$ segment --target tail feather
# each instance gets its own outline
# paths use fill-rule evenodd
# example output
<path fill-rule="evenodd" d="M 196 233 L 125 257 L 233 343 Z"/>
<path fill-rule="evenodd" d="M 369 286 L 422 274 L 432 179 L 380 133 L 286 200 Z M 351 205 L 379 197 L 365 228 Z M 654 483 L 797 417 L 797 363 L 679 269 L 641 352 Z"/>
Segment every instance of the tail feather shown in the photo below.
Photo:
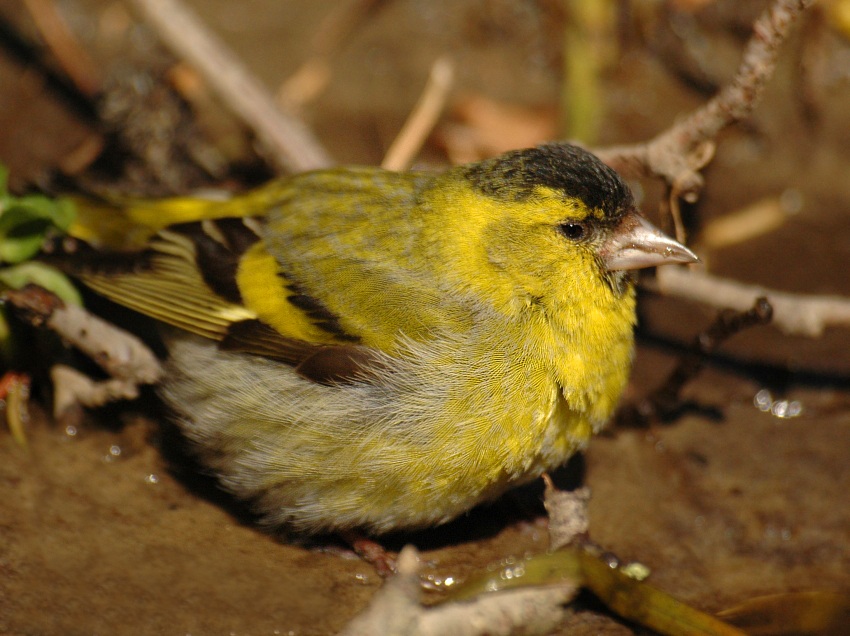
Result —
<path fill-rule="evenodd" d="M 97 200 L 81 197 L 70 197 L 76 206 L 77 218 L 68 231 L 71 236 L 82 240 L 96 248 L 128 251 L 141 250 L 155 234 L 168 226 L 231 217 L 241 218 L 261 215 L 273 201 L 285 191 L 285 182 L 278 181 L 237 197 L 230 197 L 227 193 L 209 192 L 204 194 L 155 200 L 130 199 L 122 200 Z"/>
<path fill-rule="evenodd" d="M 77 211 L 77 217 L 67 232 L 73 237 L 79 239 L 96 248 L 125 251 L 141 250 L 157 232 L 171 225 L 230 215 L 229 202 L 185 197 L 153 201 L 107 201 L 78 198 L 72 198 Z"/>

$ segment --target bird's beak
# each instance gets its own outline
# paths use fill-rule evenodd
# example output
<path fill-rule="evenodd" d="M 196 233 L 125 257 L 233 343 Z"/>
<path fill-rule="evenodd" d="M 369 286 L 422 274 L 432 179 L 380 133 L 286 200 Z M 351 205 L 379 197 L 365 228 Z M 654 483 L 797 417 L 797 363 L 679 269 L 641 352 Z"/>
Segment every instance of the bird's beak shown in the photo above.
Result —
<path fill-rule="evenodd" d="M 601 246 L 599 253 L 605 267 L 609 271 L 637 269 L 673 263 L 691 263 L 700 260 L 691 250 L 665 234 L 635 211 L 631 211 L 624 216 L 611 235 Z"/>

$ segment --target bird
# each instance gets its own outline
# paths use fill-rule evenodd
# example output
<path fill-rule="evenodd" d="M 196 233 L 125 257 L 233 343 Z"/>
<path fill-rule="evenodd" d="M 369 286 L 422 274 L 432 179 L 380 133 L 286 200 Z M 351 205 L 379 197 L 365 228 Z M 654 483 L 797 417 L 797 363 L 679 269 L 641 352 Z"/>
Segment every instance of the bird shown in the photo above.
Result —
<path fill-rule="evenodd" d="M 373 167 L 337 167 L 288 176 L 231 197 L 182 196 L 157 200 L 95 200 L 76 197 L 77 218 L 69 232 L 76 242 L 72 271 L 85 287 L 160 322 L 168 359 L 160 393 L 203 464 L 229 492 L 251 504 L 263 523 L 307 535 L 355 530 L 374 535 L 440 525 L 567 462 L 608 422 L 627 384 L 633 357 L 636 308 L 634 269 L 698 260 L 694 253 L 640 216 L 627 183 L 589 151 L 568 143 L 554 142 L 441 171 L 392 172 Z"/>

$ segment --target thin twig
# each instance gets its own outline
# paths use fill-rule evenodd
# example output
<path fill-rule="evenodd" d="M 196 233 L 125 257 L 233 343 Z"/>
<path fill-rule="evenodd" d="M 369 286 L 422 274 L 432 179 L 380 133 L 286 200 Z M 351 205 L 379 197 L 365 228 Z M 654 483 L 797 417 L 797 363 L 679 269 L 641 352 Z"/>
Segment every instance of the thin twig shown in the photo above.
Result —
<path fill-rule="evenodd" d="M 659 387 L 633 405 L 628 406 L 619 412 L 618 420 L 625 425 L 632 427 L 645 427 L 657 421 L 666 419 L 677 412 L 683 405 L 681 394 L 684 387 L 697 376 L 704 366 L 709 356 L 731 337 L 751 327 L 770 323 L 773 316 L 773 307 L 765 297 L 759 297 L 747 311 L 740 312 L 732 309 L 723 309 L 711 325 L 695 337 L 688 352 L 679 359 L 678 363 Z"/>
<path fill-rule="evenodd" d="M 449 57 L 440 57 L 432 66 L 427 84 L 419 100 L 387 152 L 382 164 L 385 169 L 398 171 L 409 169 L 419 151 L 436 124 L 444 108 L 454 80 L 454 67 Z"/>
<path fill-rule="evenodd" d="M 102 79 L 97 66 L 87 52 L 77 41 L 54 3 L 49 0 L 24 0 L 25 5 L 46 44 L 50 47 L 59 64 L 80 92 L 88 97 L 94 97 L 101 89 Z"/>
<path fill-rule="evenodd" d="M 668 184 L 667 208 L 673 218 L 678 239 L 683 240 L 683 225 L 678 217 L 679 199 L 695 202 L 705 182 L 700 171 L 714 155 L 716 137 L 721 130 L 749 115 L 754 109 L 775 69 L 780 49 L 793 25 L 815 0 L 776 0 L 755 22 L 752 36 L 746 46 L 739 69 L 732 82 L 704 105 L 651 140 L 640 144 L 599 149 L 595 152 L 603 161 L 627 177 L 659 177 Z M 837 297 L 807 297 L 734 282 L 695 271 L 686 271 L 681 268 L 662 268 L 659 272 L 654 287 L 663 293 L 706 303 L 715 307 L 747 311 L 760 296 L 766 296 L 774 308 L 774 323 L 786 333 L 817 337 L 827 325 L 850 326 L 850 300 Z"/>
<path fill-rule="evenodd" d="M 783 225 L 795 211 L 792 204 L 785 204 L 782 197 L 774 196 L 758 200 L 735 211 L 707 221 L 701 229 L 699 237 L 699 247 L 711 250 L 715 250 L 746 242 L 763 235 L 774 231 Z"/>
<path fill-rule="evenodd" d="M 573 545 L 582 539 L 586 539 L 589 528 L 589 504 L 591 493 L 589 487 L 583 487 L 570 491 L 558 490 L 548 473 L 544 473 L 542 477 L 545 485 L 544 498 L 544 503 L 548 516 L 548 522 L 550 550 L 557 550 L 569 545 Z"/>
<path fill-rule="evenodd" d="M 154 383 L 162 376 L 162 369 L 156 357 L 141 340 L 129 333 L 95 316 L 80 306 L 66 303 L 53 293 L 39 286 L 30 284 L 19 290 L 7 290 L 3 297 L 19 314 L 31 324 L 46 327 L 78 348 L 111 376 L 132 379 L 140 383 Z"/>
<path fill-rule="evenodd" d="M 378 9 L 387 0 L 350 0 L 331 9 L 322 21 L 312 39 L 310 55 L 290 77 L 285 80 L 277 92 L 277 98 L 283 106 L 296 109 L 303 106 L 320 95 L 328 85 L 331 77 L 331 60 L 356 27 L 360 25 L 367 17 Z"/>
<path fill-rule="evenodd" d="M 648 288 L 670 296 L 701 302 L 714 307 L 745 311 L 752 307 L 758 298 L 765 297 L 773 307 L 773 323 L 786 334 L 813 337 L 819 337 L 827 326 L 850 327 L 850 299 L 836 296 L 820 296 L 789 293 L 741 283 L 686 268 L 666 267 L 658 270 L 654 283 L 646 283 Z"/>
<path fill-rule="evenodd" d="M 298 172 L 331 166 L 333 162 L 327 152 L 304 124 L 294 116 L 282 113 L 269 93 L 220 40 L 203 25 L 198 17 L 177 0 L 131 0 L 134 5 L 152 25 L 169 48 L 193 65 L 205 78 L 224 102 L 253 130 L 275 164 L 286 171 Z"/>
<path fill-rule="evenodd" d="M 383 587 L 374 595 L 368 607 L 344 628 L 340 635 L 357 636 L 380 633 L 389 636 L 434 636 L 451 633 L 458 636 L 505 635 L 517 633 L 528 634 L 550 634 L 567 614 L 563 606 L 576 594 L 576 585 L 568 580 L 559 582 L 557 587 L 519 589 L 482 595 L 467 602 L 453 602 L 427 608 L 420 604 L 421 586 L 419 576 L 420 566 L 417 551 L 409 544 L 399 554 L 397 574 L 386 580 Z"/>
<path fill-rule="evenodd" d="M 81 307 L 65 303 L 54 294 L 35 285 L 28 285 L 20 290 L 10 290 L 4 293 L 4 300 L 14 307 L 20 316 L 35 326 L 43 326 L 49 329 L 77 348 L 109 374 L 110 379 L 99 382 L 94 381 L 75 370 L 58 364 L 52 370 L 55 393 L 54 409 L 58 418 L 76 405 L 99 406 L 113 400 L 137 397 L 139 385 L 156 383 L 163 376 L 163 369 L 153 352 L 137 337 L 93 315 Z"/>
<path fill-rule="evenodd" d="M 755 22 L 752 35 L 744 51 L 742 62 L 734 79 L 713 98 L 690 115 L 649 141 L 640 144 L 599 149 L 594 152 L 604 161 L 627 177 L 659 177 L 665 180 L 670 188 L 670 196 L 694 203 L 705 183 L 699 172 L 713 156 L 716 137 L 721 130 L 749 115 L 757 104 L 775 69 L 779 51 L 791 27 L 815 0 L 777 0 Z"/>

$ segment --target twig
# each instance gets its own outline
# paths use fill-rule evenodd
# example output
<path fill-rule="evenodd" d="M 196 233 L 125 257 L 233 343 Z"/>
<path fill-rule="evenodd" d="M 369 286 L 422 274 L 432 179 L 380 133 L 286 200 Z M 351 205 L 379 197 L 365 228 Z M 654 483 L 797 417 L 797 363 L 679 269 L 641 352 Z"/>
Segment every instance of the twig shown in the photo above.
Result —
<path fill-rule="evenodd" d="M 548 586 L 567 583 L 589 590 L 620 617 L 667 636 L 745 636 L 744 632 L 686 604 L 648 583 L 649 568 L 639 563 L 621 561 L 616 555 L 585 539 L 575 546 L 520 559 L 513 559 L 501 569 L 488 569 L 451 590 L 444 604 L 448 608 L 458 606 L 459 613 L 465 607 L 459 603 L 473 599 L 485 599 L 508 591 L 535 590 L 539 593 L 545 592 Z"/>
<path fill-rule="evenodd" d="M 682 268 L 668 267 L 658 269 L 654 283 L 645 283 L 649 289 L 671 296 L 701 302 L 714 307 L 745 311 L 752 306 L 758 298 L 765 297 L 773 307 L 773 324 L 789 335 L 798 335 L 818 338 L 828 326 L 850 327 L 850 299 L 837 296 L 821 296 L 797 294 L 768 289 L 760 286 L 745 284 L 693 270 Z"/>
<path fill-rule="evenodd" d="M 626 177 L 661 177 L 669 186 L 666 203 L 676 225 L 677 239 L 685 239 L 678 212 L 680 199 L 695 202 L 705 182 L 699 172 L 714 155 L 716 135 L 724 128 L 751 114 L 775 69 L 779 51 L 791 27 L 815 0 L 776 0 L 755 22 L 752 36 L 746 46 L 739 69 L 733 81 L 702 107 L 651 140 L 640 144 L 599 149 L 595 154 Z M 715 307 L 746 311 L 759 297 L 766 296 L 774 309 L 773 322 L 786 333 L 817 338 L 828 325 L 850 326 L 850 300 L 834 296 L 820 297 L 791 294 L 726 280 L 703 273 L 675 268 L 661 268 L 653 288 L 665 294 L 702 302 Z"/>
<path fill-rule="evenodd" d="M 398 171 L 408 169 L 435 125 L 444 107 L 453 83 L 454 69 L 451 60 L 447 57 L 440 57 L 432 66 L 427 84 L 419 100 L 401 130 L 388 150 L 382 164 L 385 169 Z"/>
<path fill-rule="evenodd" d="M 704 184 L 703 176 L 698 172 L 713 158 L 717 135 L 724 128 L 748 116 L 757 104 L 775 68 L 780 48 L 792 25 L 815 0 L 776 0 L 755 22 L 752 35 L 744 51 L 742 62 L 734 79 L 713 98 L 688 116 L 651 140 L 640 144 L 599 149 L 594 151 L 603 161 L 627 177 L 661 177 L 668 185 L 670 211 L 677 226 L 677 238 L 684 239 L 678 212 L 679 199 L 695 202 Z"/>
<path fill-rule="evenodd" d="M 574 543 L 578 540 L 587 536 L 589 525 L 589 517 L 588 506 L 591 494 L 589 488 L 585 487 L 570 491 L 562 491 L 557 489 L 549 475 L 545 473 L 542 475 L 545 484 L 544 503 L 548 516 L 550 550 L 556 550 Z"/>
<path fill-rule="evenodd" d="M 716 351 L 720 345 L 731 337 L 752 326 L 768 324 L 772 320 L 773 308 L 766 298 L 760 296 L 747 311 L 740 312 L 732 309 L 724 309 L 707 329 L 696 336 L 687 354 L 683 356 L 661 385 L 634 405 L 623 409 L 617 419 L 631 427 L 644 427 L 655 421 L 669 417 L 682 405 L 681 394 L 683 387 L 698 375 L 705 364 L 707 357 Z"/>
<path fill-rule="evenodd" d="M 132 0 L 133 4 L 155 28 L 164 41 L 176 54 L 195 66 L 220 97 L 254 132 L 269 154 L 271 159 L 278 167 L 291 172 L 298 172 L 325 167 L 333 164 L 329 155 L 304 124 L 293 116 L 282 113 L 269 93 L 220 40 L 203 25 L 197 16 L 176 0 Z"/>
<path fill-rule="evenodd" d="M 719 249 L 746 242 L 764 234 L 774 231 L 783 225 L 793 212 L 789 205 L 783 205 L 782 197 L 769 197 L 746 206 L 736 211 L 711 220 L 705 223 L 701 230 L 699 238 L 699 246 L 708 249 Z"/>
<path fill-rule="evenodd" d="M 359 615 L 341 632 L 341 636 L 354 636 L 378 634 L 389 636 L 434 636 L 451 633 L 459 636 L 500 635 L 507 636 L 521 630 L 522 634 L 549 634 L 565 617 L 564 604 L 574 596 L 576 588 L 568 582 L 555 587 L 514 590 L 480 596 L 466 603 L 448 603 L 432 608 L 425 608 L 420 603 L 419 559 L 415 548 L 408 546 L 401 551 L 398 561 L 398 574 L 386 581 L 383 588 L 376 593 L 367 609 Z"/>
<path fill-rule="evenodd" d="M 331 80 L 332 73 L 330 61 L 326 56 L 315 55 L 302 63 L 297 70 L 282 83 L 276 94 L 276 99 L 282 108 L 296 112 L 305 105 L 314 100 L 325 90 Z"/>
<path fill-rule="evenodd" d="M 284 107 L 298 108 L 313 100 L 326 88 L 331 76 L 330 60 L 352 32 L 367 16 L 378 9 L 385 0 L 350 0 L 333 8 L 322 21 L 311 42 L 311 54 L 294 73 L 283 83 L 277 92 L 277 98 Z"/>
<path fill-rule="evenodd" d="M 49 370 L 54 391 L 53 401 L 54 407 L 54 417 L 59 421 L 64 421 L 67 414 L 71 413 L 79 406 L 94 408 L 101 407 L 114 401 L 134 399 L 138 397 L 140 384 L 129 378 L 112 378 L 100 381 L 96 381 L 77 370 L 61 364 L 56 364 Z"/>
<path fill-rule="evenodd" d="M 52 372 L 56 394 L 54 408 L 58 417 L 77 404 L 88 406 L 100 406 L 113 399 L 137 397 L 139 385 L 156 383 L 162 376 L 163 370 L 157 358 L 143 342 L 131 334 L 91 314 L 79 306 L 66 304 L 53 294 L 35 285 L 29 285 L 19 290 L 10 290 L 5 293 L 5 299 L 22 317 L 33 325 L 46 327 L 79 349 L 112 377 L 108 381 L 96 382 L 69 368 L 57 365 Z"/>
<path fill-rule="evenodd" d="M 81 93 L 88 97 L 94 97 L 101 89 L 102 79 L 96 65 L 83 47 L 77 42 L 62 16 L 52 2 L 48 0 L 23 0 L 42 37 L 53 52 L 58 62 Z"/>

